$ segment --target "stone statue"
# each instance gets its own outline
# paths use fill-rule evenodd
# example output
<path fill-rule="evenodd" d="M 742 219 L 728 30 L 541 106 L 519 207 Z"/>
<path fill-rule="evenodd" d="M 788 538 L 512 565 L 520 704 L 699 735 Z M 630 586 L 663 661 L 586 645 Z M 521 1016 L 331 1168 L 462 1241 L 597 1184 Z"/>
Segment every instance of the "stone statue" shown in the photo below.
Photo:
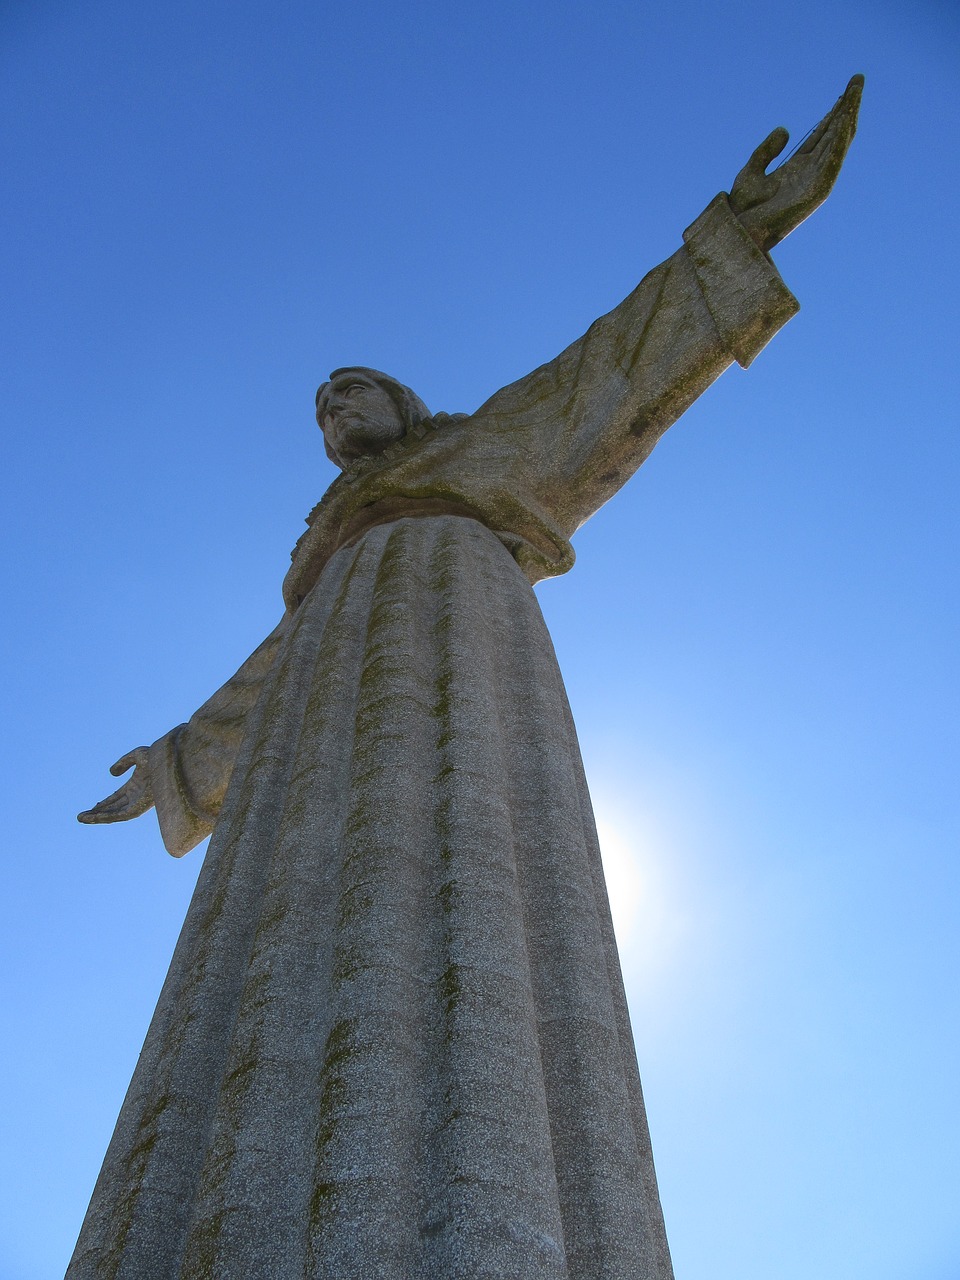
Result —
<path fill-rule="evenodd" d="M 185 724 L 122 757 L 111 772 L 133 775 L 80 821 L 125 821 L 155 806 L 166 848 L 178 857 L 214 831 L 200 879 L 67 1275 L 128 1280 L 447 1280 L 666 1280 L 672 1273 L 591 808 L 565 691 L 531 584 L 572 567 L 571 535 L 634 474 L 661 435 L 734 359 L 745 367 L 798 307 L 767 254 L 829 194 L 854 133 L 863 78 L 858 77 L 794 156 L 768 174 L 788 135 L 778 128 L 684 234 L 684 245 L 556 359 L 493 395 L 475 414 L 433 415 L 407 387 L 368 367 L 338 369 L 318 391 L 316 407 L 328 454 L 343 470 L 311 514 L 283 586 L 284 618 L 240 670 Z"/>

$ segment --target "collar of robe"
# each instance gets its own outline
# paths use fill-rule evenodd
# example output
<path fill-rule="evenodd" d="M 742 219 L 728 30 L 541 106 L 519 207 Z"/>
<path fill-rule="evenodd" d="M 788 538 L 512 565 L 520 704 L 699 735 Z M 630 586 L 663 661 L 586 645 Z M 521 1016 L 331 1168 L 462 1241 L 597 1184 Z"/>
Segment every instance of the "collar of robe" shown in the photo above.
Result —
<path fill-rule="evenodd" d="M 442 412 L 420 421 L 407 430 L 403 437 L 380 452 L 359 457 L 335 479 L 305 519 L 308 529 L 297 541 L 290 558 L 296 564 L 313 527 L 324 510 L 328 508 L 344 490 L 362 477 L 391 466 L 397 459 L 414 451 L 426 437 L 450 424 L 466 420 L 470 415 L 463 413 L 446 414 Z M 462 504 L 428 500 L 422 501 L 402 499 L 397 502 L 381 502 L 360 512 L 345 527 L 333 548 L 327 548 L 327 557 L 341 546 L 354 542 L 370 527 L 397 518 L 400 514 L 427 515 L 447 513 L 483 520 L 479 513 Z M 298 604 L 303 597 L 298 592 Z"/>
<path fill-rule="evenodd" d="M 453 422 L 463 421 L 471 415 L 463 413 L 448 414 L 442 412 L 420 421 L 406 431 L 403 437 L 378 453 L 361 456 L 352 463 L 332 483 L 317 506 L 312 510 L 306 521 L 308 525 L 312 523 L 320 509 L 330 496 L 343 487 L 354 483 L 358 478 L 390 464 L 403 454 L 415 449 L 422 440 L 431 433 Z"/>

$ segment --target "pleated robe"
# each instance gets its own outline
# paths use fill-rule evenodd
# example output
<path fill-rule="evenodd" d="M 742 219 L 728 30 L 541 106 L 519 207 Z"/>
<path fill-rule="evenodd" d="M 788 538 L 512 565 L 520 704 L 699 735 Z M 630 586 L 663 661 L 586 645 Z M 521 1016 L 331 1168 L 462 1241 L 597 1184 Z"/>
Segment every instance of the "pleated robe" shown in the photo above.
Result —
<path fill-rule="evenodd" d="M 194 898 L 73 1257 L 70 1280 L 235 1280 L 668 1280 L 672 1275 L 632 1039 L 587 788 L 564 684 L 530 583 L 572 565 L 571 533 L 630 477 L 665 428 L 735 358 L 745 365 L 798 306 L 767 257 L 748 238 L 721 195 L 685 234 L 685 245 L 555 361 L 498 393 L 471 417 L 437 418 L 339 478 L 309 519 L 284 585 L 285 618 L 249 661 L 194 717 L 151 747 L 151 774 L 164 842 L 179 856 L 214 829 Z"/>

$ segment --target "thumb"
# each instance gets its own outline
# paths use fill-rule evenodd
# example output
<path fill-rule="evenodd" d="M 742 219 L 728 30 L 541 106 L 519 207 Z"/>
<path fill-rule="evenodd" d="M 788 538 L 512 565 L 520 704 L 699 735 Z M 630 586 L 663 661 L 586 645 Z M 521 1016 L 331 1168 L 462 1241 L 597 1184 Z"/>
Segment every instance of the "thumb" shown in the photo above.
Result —
<path fill-rule="evenodd" d="M 750 171 L 758 173 L 764 173 L 769 165 L 783 150 L 789 139 L 789 132 L 784 127 L 777 127 L 759 145 L 753 153 L 746 167 Z"/>
<path fill-rule="evenodd" d="M 141 763 L 147 754 L 147 748 L 139 747 L 125 754 L 111 766 L 109 772 L 114 776 L 119 776 Z"/>

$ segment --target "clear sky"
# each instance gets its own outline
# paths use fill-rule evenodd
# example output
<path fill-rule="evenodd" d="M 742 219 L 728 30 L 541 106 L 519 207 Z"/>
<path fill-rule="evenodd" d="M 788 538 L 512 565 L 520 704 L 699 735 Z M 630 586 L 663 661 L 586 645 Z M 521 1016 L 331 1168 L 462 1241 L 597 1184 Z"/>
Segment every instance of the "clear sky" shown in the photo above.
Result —
<path fill-rule="evenodd" d="M 0 11 L 2 333 L 4 458 L 3 1006 L 0 1280 L 62 1276 L 190 897 L 202 851 L 176 863 L 164 854 L 154 820 L 84 829 L 73 816 L 111 789 L 108 764 L 187 717 L 276 623 L 288 552 L 333 473 L 312 420 L 313 390 L 334 366 L 360 362 L 393 372 L 437 410 L 465 410 L 558 352 L 677 246 L 682 232 L 777 123 L 801 138 L 858 70 L 867 76 L 860 131 L 830 202 L 773 255 L 804 309 L 745 372 L 732 368 L 671 431 L 633 482 L 577 536 L 578 566 L 538 590 L 566 677 L 600 821 L 677 1280 L 958 1280 L 960 1268 L 960 1039 L 958 1029 L 958 408 L 957 156 L 960 14 L 948 0 L 810 0 L 807 4 L 506 0 L 477 3 L 149 0 L 6 0 Z"/>

